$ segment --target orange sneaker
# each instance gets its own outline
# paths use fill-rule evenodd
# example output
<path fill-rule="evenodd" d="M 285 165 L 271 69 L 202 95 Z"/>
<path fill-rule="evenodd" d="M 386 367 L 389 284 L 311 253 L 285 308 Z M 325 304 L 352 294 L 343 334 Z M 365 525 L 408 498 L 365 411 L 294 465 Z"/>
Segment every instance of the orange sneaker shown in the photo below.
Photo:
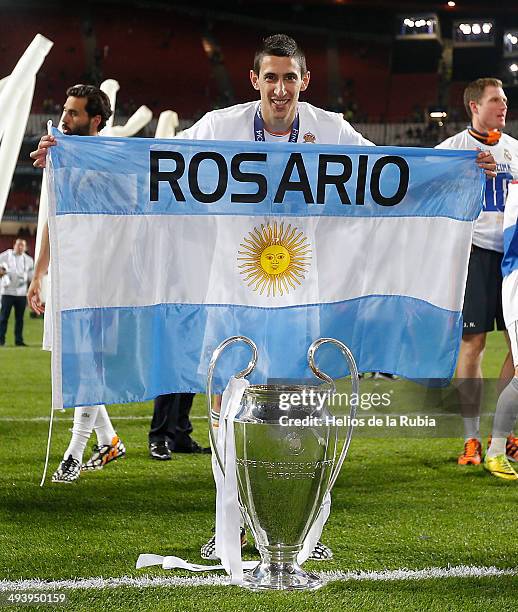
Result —
<path fill-rule="evenodd" d="M 512 434 L 507 438 L 506 449 L 506 455 L 509 461 L 514 462 L 518 462 L 518 438 Z"/>
<path fill-rule="evenodd" d="M 85 463 L 81 466 L 81 470 L 85 471 L 90 470 L 97 470 L 102 469 L 105 465 L 126 455 L 126 450 L 124 445 L 118 436 L 119 435 L 114 435 L 111 445 L 101 445 L 103 446 L 94 445 L 94 451 L 92 457 Z"/>
<path fill-rule="evenodd" d="M 464 446 L 464 450 L 463 454 L 458 457 L 458 465 L 478 465 L 482 462 L 482 457 L 481 453 L 482 451 L 481 444 L 479 440 L 475 438 L 471 438 L 465 442 Z"/>

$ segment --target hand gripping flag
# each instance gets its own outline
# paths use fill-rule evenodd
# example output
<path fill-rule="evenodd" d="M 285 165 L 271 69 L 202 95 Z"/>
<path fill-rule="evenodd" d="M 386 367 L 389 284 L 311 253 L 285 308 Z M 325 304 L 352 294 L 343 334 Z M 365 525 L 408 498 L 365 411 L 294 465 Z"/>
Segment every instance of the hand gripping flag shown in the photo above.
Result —
<path fill-rule="evenodd" d="M 195 141 L 63 136 L 56 132 L 57 146 L 51 149 L 49 168 L 51 259 L 53 286 L 53 406 L 141 401 L 169 392 L 204 391 L 208 361 L 215 347 L 229 335 L 247 335 L 259 347 L 259 360 L 251 382 L 310 376 L 305 354 L 311 342 L 322 336 L 338 338 L 351 348 L 361 371 L 384 371 L 410 378 L 449 378 L 453 374 L 461 334 L 463 297 L 473 224 L 481 209 L 484 180 L 474 161 L 476 152 L 424 149 Z M 222 358 L 216 388 L 221 389 L 249 357 L 238 346 Z M 322 368 L 335 376 L 345 374 L 339 353 L 322 351 Z"/>

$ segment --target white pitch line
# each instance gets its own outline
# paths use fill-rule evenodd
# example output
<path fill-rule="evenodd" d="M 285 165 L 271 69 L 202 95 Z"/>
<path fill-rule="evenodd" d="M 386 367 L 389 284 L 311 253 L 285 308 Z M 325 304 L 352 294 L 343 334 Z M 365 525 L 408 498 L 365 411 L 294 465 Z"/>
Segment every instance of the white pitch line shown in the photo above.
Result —
<path fill-rule="evenodd" d="M 45 416 L 39 417 L 16 417 L 7 416 L 3 417 L 0 417 L 0 422 L 48 422 L 50 418 Z M 112 416 L 111 418 L 115 421 L 150 421 L 152 415 L 146 416 L 133 416 Z M 74 416 L 70 416 L 55 416 L 54 422 L 59 421 L 72 421 Z M 190 416 L 190 420 L 207 420 L 207 416 Z"/>
<path fill-rule="evenodd" d="M 228 577 L 220 575 L 201 576 L 183 577 L 178 576 L 166 577 L 151 577 L 147 576 L 137 577 L 124 576 L 119 578 L 108 578 L 98 577 L 81 579 L 48 581 L 36 579 L 29 579 L 13 581 L 0 580 L 0 592 L 32 590 L 44 591 L 94 589 L 99 590 L 126 587 L 142 588 L 151 587 L 168 587 L 223 586 L 228 584 Z M 494 567 L 454 566 L 445 568 L 428 568 L 420 570 L 403 569 L 376 571 L 341 571 L 317 572 L 324 582 L 373 581 L 398 581 L 452 578 L 476 578 L 510 576 L 518 576 L 518 568 L 502 569 Z"/>

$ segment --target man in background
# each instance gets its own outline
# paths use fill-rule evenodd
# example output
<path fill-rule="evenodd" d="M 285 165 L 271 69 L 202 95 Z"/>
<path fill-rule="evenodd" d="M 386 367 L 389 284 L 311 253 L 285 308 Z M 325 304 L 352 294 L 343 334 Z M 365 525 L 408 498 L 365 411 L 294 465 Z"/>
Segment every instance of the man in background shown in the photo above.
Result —
<path fill-rule="evenodd" d="M 24 315 L 26 304 L 27 287 L 33 276 L 34 264 L 33 258 L 26 254 L 27 246 L 25 239 L 17 238 L 14 243 L 13 248 L 7 250 L 0 254 L 0 277 L 1 298 L 0 321 L 0 346 L 5 345 L 6 333 L 11 311 L 14 307 L 15 317 L 15 325 L 14 329 L 15 345 L 23 347 L 27 346 L 24 341 L 23 336 Z"/>
<path fill-rule="evenodd" d="M 464 102 L 471 124 L 468 128 L 444 141 L 437 148 L 462 149 L 478 149 L 491 152 L 497 164 L 497 174 L 495 178 L 487 177 L 483 209 L 474 226 L 472 251 L 469 264 L 463 312 L 464 327 L 457 368 L 460 406 L 464 427 L 465 444 L 463 453 L 458 458 L 459 465 L 477 465 L 481 463 L 482 453 L 480 430 L 480 414 L 482 394 L 482 362 L 487 333 L 496 329 L 503 331 L 509 346 L 509 340 L 502 312 L 502 278 L 501 267 L 503 248 L 503 216 L 509 181 L 518 176 L 518 141 L 502 132 L 505 127 L 507 108 L 507 99 L 500 80 L 495 78 L 481 78 L 469 84 L 464 91 Z M 505 385 L 513 377 L 514 369 L 509 351 L 501 368 L 500 379 Z M 512 459 L 518 459 L 517 441 L 511 436 L 508 442 L 508 453 Z"/>
<path fill-rule="evenodd" d="M 116 433 L 104 405 L 75 407 L 71 440 L 57 469 L 51 478 L 53 483 L 70 483 L 78 479 L 82 470 L 96 470 L 101 469 L 110 462 L 125 456 L 126 448 Z M 79 84 L 69 88 L 66 93 L 67 97 L 61 119 L 62 130 L 65 135 L 88 136 L 96 136 L 112 113 L 108 96 L 95 86 Z M 36 264 L 33 278 L 27 294 L 27 299 L 32 310 L 38 314 L 42 314 L 45 308 L 41 300 L 41 282 L 48 270 L 50 261 L 50 248 L 47 222 L 44 227 L 40 251 Z M 48 148 L 57 143 L 53 136 L 46 135 L 41 138 L 37 150 L 31 153 L 35 168 L 45 168 Z M 94 428 L 96 433 L 98 442 L 90 459 L 83 464 L 83 452 Z M 44 345 L 48 344 L 48 338 Z"/>

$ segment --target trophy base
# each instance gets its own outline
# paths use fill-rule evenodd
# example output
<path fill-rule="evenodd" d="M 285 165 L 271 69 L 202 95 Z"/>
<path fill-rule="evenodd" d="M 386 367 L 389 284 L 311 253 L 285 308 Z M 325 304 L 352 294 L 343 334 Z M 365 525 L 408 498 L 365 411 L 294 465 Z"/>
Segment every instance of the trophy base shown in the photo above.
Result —
<path fill-rule="evenodd" d="M 242 586 L 252 591 L 275 590 L 299 591 L 306 590 L 315 590 L 323 586 L 323 582 L 316 574 L 304 571 L 296 562 L 262 562 L 255 569 L 245 573 Z"/>

